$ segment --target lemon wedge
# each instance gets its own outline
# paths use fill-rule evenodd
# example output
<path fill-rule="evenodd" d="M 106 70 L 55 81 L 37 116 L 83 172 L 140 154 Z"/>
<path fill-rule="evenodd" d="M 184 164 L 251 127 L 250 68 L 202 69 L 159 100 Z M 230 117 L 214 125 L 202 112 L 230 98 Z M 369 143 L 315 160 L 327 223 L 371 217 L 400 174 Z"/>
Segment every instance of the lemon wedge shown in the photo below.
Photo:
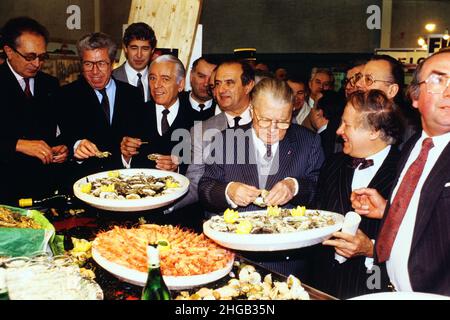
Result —
<path fill-rule="evenodd" d="M 86 193 L 90 193 L 92 188 L 92 183 L 89 182 L 89 183 L 82 184 L 80 190 L 82 191 L 80 192 Z"/>
<path fill-rule="evenodd" d="M 110 171 L 107 173 L 108 177 L 114 178 L 118 178 L 120 176 L 120 172 L 116 170 L 112 171 Z"/>
<path fill-rule="evenodd" d="M 156 241 L 157 247 L 157 249 L 160 251 L 165 251 L 170 250 L 170 242 L 166 239 L 160 239 Z"/>
<path fill-rule="evenodd" d="M 113 192 L 115 191 L 115 187 L 114 182 L 113 184 L 107 185 L 102 185 L 100 188 L 101 192 Z"/>
<path fill-rule="evenodd" d="M 235 223 L 239 217 L 239 212 L 228 208 L 228 209 L 225 210 L 224 215 L 224 221 L 227 223 Z"/>
<path fill-rule="evenodd" d="M 306 211 L 306 207 L 304 206 L 297 206 L 297 207 L 292 209 L 291 211 L 291 215 L 295 217 L 296 216 L 304 216 Z"/>
<path fill-rule="evenodd" d="M 267 216 L 279 216 L 281 212 L 281 208 L 280 208 L 277 206 L 269 206 L 267 209 Z"/>
<path fill-rule="evenodd" d="M 174 181 L 166 180 L 166 188 L 176 188 L 180 187 L 179 183 L 176 181 Z"/>
<path fill-rule="evenodd" d="M 241 220 L 243 221 L 240 221 L 237 227 L 236 232 L 236 233 L 241 234 L 249 234 L 251 231 L 253 227 L 250 221 L 246 220 Z"/>

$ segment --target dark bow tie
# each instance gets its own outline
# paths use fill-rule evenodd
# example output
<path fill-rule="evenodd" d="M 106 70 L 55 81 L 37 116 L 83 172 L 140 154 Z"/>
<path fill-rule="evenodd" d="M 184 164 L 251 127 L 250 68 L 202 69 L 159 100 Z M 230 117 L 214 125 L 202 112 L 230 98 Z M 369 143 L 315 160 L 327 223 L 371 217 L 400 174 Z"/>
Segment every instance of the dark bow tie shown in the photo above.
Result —
<path fill-rule="evenodd" d="M 358 168 L 360 170 L 362 170 L 374 165 L 374 163 L 372 159 L 358 158 L 352 158 L 350 163 L 349 166 L 354 169 Z M 358 167 L 359 165 L 359 168 Z"/>

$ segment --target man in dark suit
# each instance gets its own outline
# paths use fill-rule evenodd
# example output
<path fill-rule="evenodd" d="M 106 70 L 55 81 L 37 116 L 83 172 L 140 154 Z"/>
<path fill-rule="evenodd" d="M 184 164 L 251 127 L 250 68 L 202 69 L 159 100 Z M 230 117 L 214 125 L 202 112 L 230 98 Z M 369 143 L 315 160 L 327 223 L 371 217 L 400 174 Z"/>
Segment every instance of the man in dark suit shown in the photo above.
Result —
<path fill-rule="evenodd" d="M 367 188 L 355 190 L 352 196 L 354 209 L 360 214 L 383 219 L 379 233 L 375 243 L 375 258 L 380 262 L 385 261 L 390 280 L 396 290 L 425 292 L 450 295 L 450 201 L 450 111 L 450 53 L 448 49 L 439 52 L 425 59 L 415 71 L 409 92 L 414 106 L 420 112 L 423 131 L 410 139 L 403 148 L 392 193 L 387 197 L 382 197 L 376 190 Z"/>
<path fill-rule="evenodd" d="M 217 104 L 213 97 L 208 89 L 209 83 L 209 79 L 216 66 L 209 58 L 201 57 L 194 61 L 190 75 L 190 82 L 192 89 L 191 91 L 183 92 L 180 95 L 180 99 L 190 104 L 193 115 L 195 121 L 202 121 L 212 117 L 216 114 Z M 220 109 L 218 109 L 219 113 Z"/>
<path fill-rule="evenodd" d="M 101 33 L 91 33 L 81 38 L 77 45 L 82 67 L 82 77 L 72 83 L 62 87 L 58 99 L 60 109 L 61 129 L 68 144 L 72 150 L 75 160 L 72 164 L 73 175 L 68 179 L 75 179 L 91 173 L 123 167 L 120 155 L 120 143 L 126 128 L 132 124 L 127 120 L 136 118 L 135 114 L 141 109 L 143 103 L 138 89 L 126 83 L 114 80 L 111 76 L 112 72 L 112 65 L 116 52 L 116 46 L 109 35 Z M 100 152 L 108 152 L 112 154 L 105 158 L 98 157 Z"/>
<path fill-rule="evenodd" d="M 206 210 L 219 214 L 229 207 L 237 208 L 241 211 L 257 210 L 261 208 L 252 204 L 264 188 L 270 192 L 265 199 L 266 204 L 272 206 L 281 206 L 310 205 L 315 195 L 317 179 L 324 158 L 320 143 L 320 137 L 307 129 L 291 123 L 293 96 L 292 91 L 284 81 L 267 78 L 260 81 L 252 91 L 253 123 L 240 129 L 226 129 L 216 136 L 216 140 L 224 143 L 211 142 L 211 150 L 215 150 L 206 161 L 205 172 L 199 183 L 199 197 Z M 248 258 L 261 262 L 271 268 L 284 274 L 294 273 L 306 278 L 305 250 L 291 250 L 287 252 L 245 254 Z"/>
<path fill-rule="evenodd" d="M 399 114 L 395 110 L 393 102 L 380 90 L 371 90 L 365 93 L 360 91 L 351 94 L 342 116 L 341 124 L 337 130 L 337 134 L 343 139 L 343 152 L 334 154 L 326 161 L 321 173 L 319 180 L 317 208 L 343 214 L 352 211 L 350 197 L 351 191 L 358 188 L 370 186 L 385 195 L 389 194 L 394 180 L 399 153 L 394 144 L 401 136 L 401 120 Z M 372 275 L 366 271 L 371 268 L 372 258 L 372 253 L 364 250 L 371 247 L 371 239 L 375 239 L 379 226 L 379 220 L 362 217 L 358 232 L 355 236 L 338 232 L 334 234 L 333 238 L 322 243 L 332 248 L 318 245 L 314 269 L 314 280 L 311 284 L 323 291 L 342 299 L 375 292 L 367 287 L 367 279 Z M 335 251 L 343 256 L 352 258 L 340 264 L 335 259 Z"/>
<path fill-rule="evenodd" d="M 52 96 L 59 86 L 57 79 L 40 71 L 43 64 L 48 57 L 46 50 L 48 39 L 48 31 L 35 20 L 25 17 L 20 17 L 9 20 L 2 29 L 2 46 L 7 57 L 6 62 L 0 66 L 0 95 L 3 101 L 0 110 L 0 117 L 2 121 L 2 129 L 0 135 L 0 157 L 3 181 L 0 186 L 0 202 L 16 205 L 18 197 L 41 197 L 50 195 L 58 188 L 56 177 L 60 166 L 68 157 L 68 148 L 57 141 L 57 125 L 54 115 Z"/>
<path fill-rule="evenodd" d="M 129 24 L 124 33 L 123 40 L 123 48 L 127 61 L 117 68 L 113 70 L 113 75 L 116 80 L 128 83 L 139 88 L 143 96 L 144 101 L 148 101 L 150 98 L 150 94 L 148 84 L 148 66 L 154 51 L 156 47 L 157 41 L 154 31 L 150 26 L 142 22 Z"/>
<path fill-rule="evenodd" d="M 151 62 L 149 69 L 149 79 L 152 101 L 147 102 L 145 106 L 141 111 L 139 118 L 134 126 L 129 128 L 121 143 L 121 151 L 124 162 L 130 167 L 146 167 L 172 171 L 178 171 L 178 160 L 182 158 L 183 154 L 172 154 L 173 149 L 180 141 L 172 141 L 173 134 L 184 130 L 187 136 L 193 124 L 192 114 L 189 104 L 183 104 L 179 98 L 179 93 L 184 89 L 185 81 L 185 70 L 181 60 L 171 55 L 162 55 Z M 159 154 L 155 161 L 149 160 L 147 156 L 153 153 Z M 180 168 L 180 173 L 184 173 L 188 166 L 184 164 Z"/>

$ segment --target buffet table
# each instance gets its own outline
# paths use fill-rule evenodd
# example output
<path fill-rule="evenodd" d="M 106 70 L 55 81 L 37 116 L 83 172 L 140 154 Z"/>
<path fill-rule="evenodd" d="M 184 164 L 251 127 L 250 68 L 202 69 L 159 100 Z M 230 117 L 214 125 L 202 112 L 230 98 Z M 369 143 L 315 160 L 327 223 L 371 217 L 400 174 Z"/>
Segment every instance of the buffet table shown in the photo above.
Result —
<path fill-rule="evenodd" d="M 70 204 L 51 209 L 39 207 L 35 208 L 43 212 L 48 219 L 55 227 L 57 234 L 64 236 L 65 249 L 70 250 L 72 246 L 71 236 L 80 239 L 85 239 L 90 241 L 94 240 L 98 232 L 110 230 L 115 225 L 129 228 L 144 223 L 152 223 L 163 224 L 170 221 L 159 212 L 152 211 L 130 212 L 123 213 L 117 212 L 112 212 L 94 208 L 74 198 Z M 142 287 L 125 282 L 120 280 L 100 266 L 92 259 L 92 258 L 87 261 L 85 267 L 94 271 L 95 275 L 95 280 L 102 288 L 105 300 L 136 300 L 140 299 Z M 247 260 L 237 254 L 234 260 L 242 264 L 252 264 L 262 277 L 271 272 L 274 281 L 286 281 L 286 277 Z M 305 289 L 313 300 L 335 300 L 337 299 L 329 295 L 304 284 L 302 284 Z M 223 278 L 207 285 L 210 288 L 216 288 L 228 283 L 226 282 L 232 278 L 228 275 Z M 171 290 L 174 300 L 180 293 L 180 291 Z M 200 286 L 187 291 L 192 292 L 201 288 Z M 235 265 L 232 272 L 237 272 Z M 197 226 L 201 225 L 200 220 Z M 199 232 L 198 227 L 196 231 Z"/>

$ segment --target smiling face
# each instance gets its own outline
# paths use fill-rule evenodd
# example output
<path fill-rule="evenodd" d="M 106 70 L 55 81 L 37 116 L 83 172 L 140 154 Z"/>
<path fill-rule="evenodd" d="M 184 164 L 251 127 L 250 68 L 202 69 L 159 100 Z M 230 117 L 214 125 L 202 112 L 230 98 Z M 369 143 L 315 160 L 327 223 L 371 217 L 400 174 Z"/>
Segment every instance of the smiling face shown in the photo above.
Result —
<path fill-rule="evenodd" d="M 152 63 L 149 72 L 149 84 L 152 97 L 156 104 L 162 105 L 166 108 L 171 107 L 176 101 L 178 97 L 179 92 L 183 91 L 184 85 L 184 78 L 177 84 L 176 64 L 174 63 L 166 61 L 162 61 L 164 62 Z"/>
<path fill-rule="evenodd" d="M 311 98 L 315 100 L 318 99 L 319 95 L 322 91 L 334 89 L 332 87 L 332 81 L 331 77 L 327 73 L 319 72 L 315 74 L 314 78 L 309 81 L 310 92 Z"/>
<path fill-rule="evenodd" d="M 228 112 L 233 115 L 239 115 L 248 107 L 250 100 L 249 94 L 255 83 L 252 81 L 246 85 L 242 85 L 241 76 L 243 72 L 241 65 L 237 63 L 232 64 L 225 64 L 220 66 L 217 70 L 215 76 L 215 92 L 218 104 L 222 110 Z"/>
<path fill-rule="evenodd" d="M 46 53 L 46 45 L 44 37 L 33 33 L 25 32 L 17 38 L 16 42 L 17 46 L 16 49 L 18 52 L 15 51 L 11 48 L 9 46 L 5 46 L 5 52 L 7 56 L 8 60 L 15 72 L 25 78 L 34 77 L 43 65 L 43 61 L 36 59 L 32 61 L 27 61 L 18 53 L 19 52 L 23 55 L 34 53 L 38 55 Z"/>
<path fill-rule="evenodd" d="M 134 70 L 139 71 L 143 70 L 149 63 L 151 57 L 153 52 L 154 48 L 151 47 L 149 40 L 141 40 L 133 39 L 129 43 L 124 49 L 125 54 L 130 65 Z"/>
<path fill-rule="evenodd" d="M 92 69 L 86 69 L 83 65 L 83 75 L 92 88 L 99 90 L 104 88 L 108 83 L 111 77 L 112 71 L 112 64 L 108 54 L 108 48 L 99 48 L 101 49 L 87 50 L 83 51 L 82 56 L 82 62 L 93 62 L 94 64 Z M 99 61 L 106 62 L 106 64 L 101 63 L 102 67 L 95 63 L 101 62 Z"/>
<path fill-rule="evenodd" d="M 438 136 L 450 132 L 450 85 L 445 89 L 443 93 L 438 94 L 434 93 L 429 93 L 427 89 L 427 85 L 424 83 L 420 85 L 418 98 L 413 100 L 413 106 L 417 108 L 421 114 L 422 124 L 423 130 L 430 136 Z M 450 52 L 442 53 L 430 58 L 424 64 L 419 77 L 419 81 L 423 81 L 427 79 L 430 74 L 440 74 L 450 77 Z"/>
<path fill-rule="evenodd" d="M 361 125 L 361 114 L 353 106 L 349 101 L 344 110 L 341 124 L 336 132 L 344 141 L 343 146 L 343 152 L 348 155 L 358 158 L 363 158 L 371 154 L 368 150 L 369 149 L 370 141 L 372 141 L 372 131 L 368 129 Z"/>
<path fill-rule="evenodd" d="M 296 82 L 289 80 L 287 82 L 288 85 L 292 90 L 294 94 L 294 101 L 293 110 L 295 111 L 300 109 L 303 107 L 305 100 L 306 93 L 305 90 L 305 84 L 300 82 Z"/>

